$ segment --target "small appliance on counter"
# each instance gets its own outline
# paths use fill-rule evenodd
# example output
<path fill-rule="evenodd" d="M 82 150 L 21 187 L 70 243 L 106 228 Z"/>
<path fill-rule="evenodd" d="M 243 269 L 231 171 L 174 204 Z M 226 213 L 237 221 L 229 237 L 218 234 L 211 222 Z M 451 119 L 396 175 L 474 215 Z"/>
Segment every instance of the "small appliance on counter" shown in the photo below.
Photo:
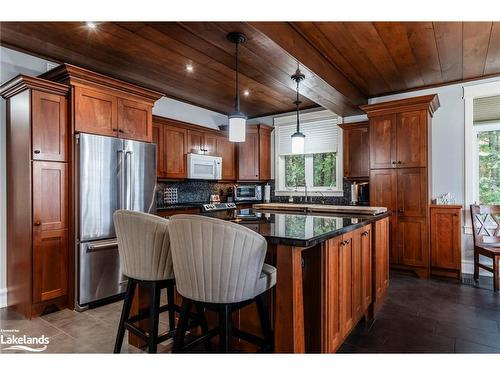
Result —
<path fill-rule="evenodd" d="M 351 205 L 368 205 L 369 203 L 369 183 L 367 182 L 357 183 L 358 182 L 353 182 L 351 186 Z"/>
<path fill-rule="evenodd" d="M 241 201 L 262 201 L 262 186 L 254 184 L 241 184 L 239 185 L 235 185 L 233 193 L 234 195 L 234 199 L 236 202 Z"/>
<path fill-rule="evenodd" d="M 217 204 L 221 202 L 221 200 L 220 195 L 216 194 L 210 196 L 210 203 L 213 204 Z"/>
<path fill-rule="evenodd" d="M 271 186 L 268 184 L 267 183 L 264 187 L 264 201 L 265 203 L 269 203 L 270 202 L 271 192 Z"/>

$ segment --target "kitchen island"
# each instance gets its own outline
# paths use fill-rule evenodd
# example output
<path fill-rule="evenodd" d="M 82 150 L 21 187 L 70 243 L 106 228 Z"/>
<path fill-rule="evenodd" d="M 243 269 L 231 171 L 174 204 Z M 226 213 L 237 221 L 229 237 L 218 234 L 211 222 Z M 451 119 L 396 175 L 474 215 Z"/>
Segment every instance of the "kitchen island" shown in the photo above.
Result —
<path fill-rule="evenodd" d="M 274 324 L 274 351 L 278 353 L 335 352 L 350 332 L 362 318 L 371 319 L 383 299 L 388 286 L 389 212 L 374 215 L 311 213 L 270 210 L 238 209 L 237 210 L 212 212 L 204 214 L 243 225 L 266 237 L 268 244 L 267 262 L 277 266 L 277 283 L 269 298 Z M 250 308 L 240 311 L 238 319 L 241 329 L 259 335 L 259 326 L 255 312 Z M 147 296 L 141 299 L 140 290 L 136 306 L 147 304 Z"/>

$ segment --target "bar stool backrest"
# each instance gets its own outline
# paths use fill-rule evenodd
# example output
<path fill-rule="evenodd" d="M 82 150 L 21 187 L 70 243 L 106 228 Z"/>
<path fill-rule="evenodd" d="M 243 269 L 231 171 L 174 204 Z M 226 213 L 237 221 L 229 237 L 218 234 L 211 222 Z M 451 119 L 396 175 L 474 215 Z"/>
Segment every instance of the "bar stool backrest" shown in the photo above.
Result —
<path fill-rule="evenodd" d="M 476 247 L 489 246 L 500 247 L 500 205 L 470 205 L 474 243 Z"/>
<path fill-rule="evenodd" d="M 267 249 L 266 240 L 259 234 L 241 225 L 213 218 L 196 215 L 176 215 L 171 218 L 169 227 L 177 291 L 184 297 L 197 301 L 208 303 L 235 303 L 254 298 L 257 282 L 261 276 L 262 269 Z"/>
<path fill-rule="evenodd" d="M 159 281 L 173 278 L 173 267 L 168 228 L 169 220 L 153 215 L 140 212 L 125 210 L 116 210 L 113 216 L 118 243 L 119 254 L 122 271 L 125 276 L 139 280 L 152 281 Z"/>

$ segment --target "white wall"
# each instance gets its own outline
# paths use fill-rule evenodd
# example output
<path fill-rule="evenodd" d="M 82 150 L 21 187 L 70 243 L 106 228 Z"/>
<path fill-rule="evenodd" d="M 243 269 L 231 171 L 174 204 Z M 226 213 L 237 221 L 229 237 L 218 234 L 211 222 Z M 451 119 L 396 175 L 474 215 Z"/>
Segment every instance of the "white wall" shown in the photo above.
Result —
<path fill-rule="evenodd" d="M 409 92 L 369 99 L 369 104 L 437 93 L 439 98 L 441 106 L 435 113 L 432 123 L 431 140 L 432 163 L 431 167 L 432 177 L 432 199 L 450 191 L 456 199 L 457 203 L 463 205 L 465 201 L 465 156 L 464 152 L 465 134 L 463 87 L 494 81 L 500 81 L 500 77 L 480 80 Z M 473 254 L 472 239 L 470 235 L 462 234 L 462 249 L 463 271 L 471 273 L 471 263 Z M 351 118 L 344 118 L 345 122 L 351 122 Z"/>

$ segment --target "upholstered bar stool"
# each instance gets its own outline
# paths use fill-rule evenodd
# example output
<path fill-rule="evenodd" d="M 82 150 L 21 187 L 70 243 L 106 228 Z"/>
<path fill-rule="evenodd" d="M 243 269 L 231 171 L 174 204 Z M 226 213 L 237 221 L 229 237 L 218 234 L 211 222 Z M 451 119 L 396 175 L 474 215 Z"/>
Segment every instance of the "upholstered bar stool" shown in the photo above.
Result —
<path fill-rule="evenodd" d="M 213 218 L 196 215 L 175 215 L 170 220 L 169 228 L 173 263 L 177 286 L 177 290 L 183 299 L 179 320 L 174 341 L 174 352 L 179 352 L 219 335 L 220 346 L 225 353 L 231 352 L 231 340 L 233 336 L 258 345 L 265 351 L 272 348 L 272 335 L 270 322 L 267 310 L 264 305 L 264 293 L 276 284 L 276 268 L 264 263 L 267 247 L 264 237 L 241 225 Z M 188 344 L 183 344 L 188 322 L 188 316 L 193 304 L 198 308 L 213 310 L 219 312 L 219 326 L 209 331 L 202 326 L 202 336 Z M 232 327 L 232 312 L 254 302 L 256 302 L 263 333 L 264 339 Z"/>
<path fill-rule="evenodd" d="M 156 216 L 139 212 L 124 210 L 118 210 L 113 215 L 118 244 L 119 257 L 123 274 L 129 278 L 115 344 L 114 353 L 119 353 L 121 348 L 126 329 L 140 337 L 146 342 L 150 353 L 157 353 L 157 344 L 173 337 L 175 330 L 175 311 L 180 309 L 174 305 L 174 278 L 168 227 L 170 221 Z M 149 312 L 149 329 L 147 333 L 132 323 L 148 318 L 147 312 L 130 317 L 130 311 L 137 284 L 150 290 L 151 304 Z M 158 337 L 159 314 L 166 311 L 169 315 L 169 331 Z M 163 288 L 167 288 L 167 304 L 160 307 L 160 293 Z"/>

